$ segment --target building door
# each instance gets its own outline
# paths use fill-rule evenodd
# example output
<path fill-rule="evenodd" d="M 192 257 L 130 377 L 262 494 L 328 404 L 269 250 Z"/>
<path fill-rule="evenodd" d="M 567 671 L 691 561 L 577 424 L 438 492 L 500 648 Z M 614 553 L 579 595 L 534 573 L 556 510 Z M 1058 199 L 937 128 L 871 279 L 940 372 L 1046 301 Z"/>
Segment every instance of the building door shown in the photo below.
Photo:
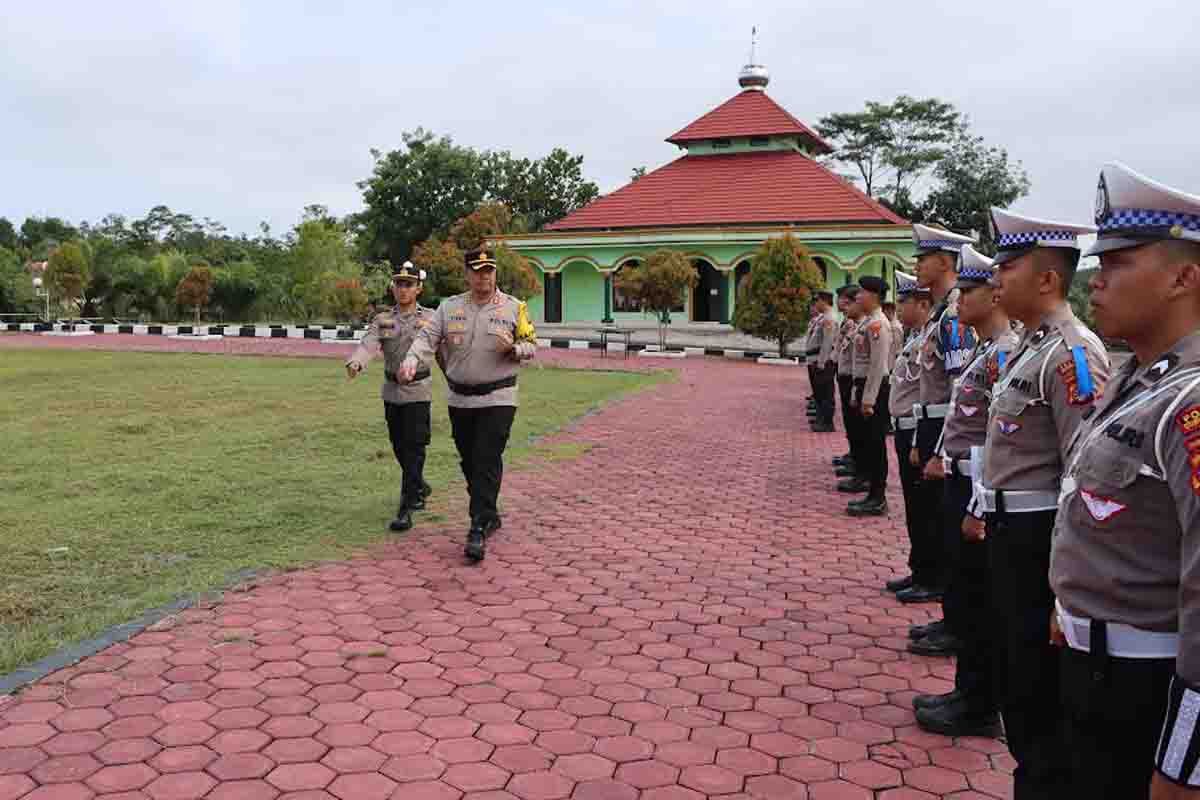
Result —
<path fill-rule="evenodd" d="M 692 320 L 698 322 L 721 322 L 722 288 L 721 284 L 725 276 L 705 261 L 697 260 L 692 263 L 698 272 L 699 279 L 693 291 L 692 304 L 693 313 Z"/>
<path fill-rule="evenodd" d="M 562 277 L 560 272 L 544 274 L 544 321 L 548 323 L 562 323 Z"/>

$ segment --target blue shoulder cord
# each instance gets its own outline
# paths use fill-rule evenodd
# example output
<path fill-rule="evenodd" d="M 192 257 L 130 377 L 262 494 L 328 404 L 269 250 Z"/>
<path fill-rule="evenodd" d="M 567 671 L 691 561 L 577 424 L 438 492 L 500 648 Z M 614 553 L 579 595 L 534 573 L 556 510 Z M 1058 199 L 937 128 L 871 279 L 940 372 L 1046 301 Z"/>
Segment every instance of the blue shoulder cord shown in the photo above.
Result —
<path fill-rule="evenodd" d="M 1071 350 L 1074 362 L 1078 391 L 1081 396 L 1088 396 L 1092 395 L 1094 388 L 1092 379 L 1088 365 L 1085 351 L 1083 346 L 1073 346 Z"/>

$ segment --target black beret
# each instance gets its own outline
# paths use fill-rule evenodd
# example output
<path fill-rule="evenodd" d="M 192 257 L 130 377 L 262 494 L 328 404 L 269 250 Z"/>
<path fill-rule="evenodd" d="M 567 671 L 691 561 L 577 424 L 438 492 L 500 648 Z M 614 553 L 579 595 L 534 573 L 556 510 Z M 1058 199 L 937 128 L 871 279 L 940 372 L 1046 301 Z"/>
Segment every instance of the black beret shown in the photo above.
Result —
<path fill-rule="evenodd" d="M 859 285 L 864 289 L 878 295 L 881 299 L 886 298 L 888 290 L 888 285 L 883 279 L 875 276 L 865 276 L 859 279 Z"/>

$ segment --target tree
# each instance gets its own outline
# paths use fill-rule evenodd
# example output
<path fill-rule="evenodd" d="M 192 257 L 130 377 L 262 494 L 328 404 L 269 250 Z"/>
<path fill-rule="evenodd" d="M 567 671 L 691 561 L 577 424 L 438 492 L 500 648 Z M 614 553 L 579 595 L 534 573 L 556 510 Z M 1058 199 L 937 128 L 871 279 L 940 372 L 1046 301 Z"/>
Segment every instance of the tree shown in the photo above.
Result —
<path fill-rule="evenodd" d="M 1076 317 L 1090 327 L 1095 328 L 1090 302 L 1090 288 L 1091 270 L 1078 270 L 1074 277 L 1068 295 L 1068 301 Z"/>
<path fill-rule="evenodd" d="M 487 196 L 508 206 L 519 222 L 517 227 L 529 231 L 540 231 L 548 224 L 561 218 L 597 198 L 599 194 L 598 185 L 584 179 L 582 172 L 583 156 L 573 156 L 562 148 L 555 148 L 546 157 L 531 162 L 525 159 L 514 160 L 507 152 L 484 154 L 484 181 L 487 188 Z"/>
<path fill-rule="evenodd" d="M 0 246 L 9 251 L 15 251 L 19 243 L 17 233 L 11 221 L 4 217 L 0 217 Z"/>
<path fill-rule="evenodd" d="M 424 284 L 421 301 L 428 305 L 433 305 L 439 299 L 456 295 L 466 291 L 466 286 L 463 271 L 465 253 L 453 241 L 447 241 L 435 236 L 419 244 L 412 254 L 412 260 L 417 267 L 427 271 L 427 279 Z"/>
<path fill-rule="evenodd" d="M 29 217 L 24 220 L 21 227 L 20 244 L 29 249 L 34 260 L 44 260 L 53 248 L 61 243 L 76 239 L 78 235 L 78 230 L 61 219 L 54 217 L 41 218 L 35 217 Z"/>
<path fill-rule="evenodd" d="M 502 245 L 496 248 L 497 274 L 497 288 L 523 301 L 527 300 L 542 291 L 542 286 L 538 278 L 537 273 L 528 260 L 515 251 Z"/>
<path fill-rule="evenodd" d="M 831 161 L 852 165 L 859 171 L 866 193 L 901 205 L 919 179 L 946 157 L 949 147 L 965 124 L 953 105 L 933 98 L 919 100 L 902 94 L 891 103 L 867 102 L 865 111 L 833 114 L 819 120 L 817 131 L 835 147 Z"/>
<path fill-rule="evenodd" d="M 644 166 L 639 166 L 632 169 L 630 177 L 630 183 L 635 182 L 647 174 L 647 168 Z"/>
<path fill-rule="evenodd" d="M 616 274 L 615 281 L 620 290 L 641 304 L 643 309 L 655 312 L 659 323 L 659 346 L 666 350 L 666 326 L 670 324 L 670 309 L 678 304 L 685 292 L 695 286 L 698 281 L 698 275 L 689 260 L 683 254 L 670 250 L 659 250 L 652 253 L 638 264 L 625 266 Z"/>
<path fill-rule="evenodd" d="M 323 311 L 338 321 L 349 321 L 360 318 L 365 314 L 368 302 L 368 297 L 360 279 L 356 278 L 336 278 L 333 282 L 332 290 L 328 296 L 326 305 Z"/>
<path fill-rule="evenodd" d="M 995 252 L 990 232 L 989 218 L 991 206 L 1006 207 L 1028 193 L 1031 183 L 1019 162 L 1010 162 L 1006 151 L 1002 148 L 986 146 L 981 138 L 963 134 L 954 143 L 946 158 L 939 162 L 933 172 L 937 183 L 920 206 L 919 213 L 910 217 L 917 221 L 932 220 L 955 230 L 980 232 L 983 250 Z"/>
<path fill-rule="evenodd" d="M 36 299 L 33 292 L 32 276 L 14 250 L 0 245 L 0 313 L 34 313 L 37 309 Z"/>
<path fill-rule="evenodd" d="M 478 247 L 487 237 L 513 232 L 513 214 L 507 205 L 496 202 L 487 202 L 482 204 L 469 214 L 456 221 L 449 229 L 449 238 L 462 252 L 468 252 Z"/>
<path fill-rule="evenodd" d="M 195 315 L 194 319 L 195 325 L 199 327 L 201 311 L 210 301 L 214 280 L 212 270 L 206 266 L 194 266 L 177 285 L 175 295 L 176 303 L 182 307 L 193 307 Z"/>
<path fill-rule="evenodd" d="M 779 343 L 779 357 L 787 357 L 787 344 L 805 332 L 808 323 L 812 297 L 824 284 L 821 274 L 805 247 L 790 235 L 765 240 L 752 260 L 749 274 L 737 299 L 733 323 L 740 332 Z"/>
<path fill-rule="evenodd" d="M 59 245 L 50 254 L 44 277 L 47 284 L 67 303 L 74 304 L 78 302 L 90 280 L 90 267 L 84 249 L 78 241 L 70 241 Z"/>
<path fill-rule="evenodd" d="M 220 308 L 222 321 L 227 317 L 236 320 L 248 321 L 248 313 L 259 295 L 260 285 L 260 278 L 257 265 L 250 260 L 242 260 L 214 270 L 214 280 L 211 299 L 212 305 Z"/>

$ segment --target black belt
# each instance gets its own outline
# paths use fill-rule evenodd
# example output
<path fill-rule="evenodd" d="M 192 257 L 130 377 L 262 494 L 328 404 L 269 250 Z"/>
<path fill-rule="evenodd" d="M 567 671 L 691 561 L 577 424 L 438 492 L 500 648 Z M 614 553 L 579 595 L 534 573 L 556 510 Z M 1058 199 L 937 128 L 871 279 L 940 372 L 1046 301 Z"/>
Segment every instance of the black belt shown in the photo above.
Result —
<path fill-rule="evenodd" d="M 818 355 L 820 352 L 820 348 L 816 348 L 806 351 L 806 356 Z"/>
<path fill-rule="evenodd" d="M 448 386 L 454 393 L 464 396 L 481 396 L 489 394 L 497 390 L 517 386 L 517 376 L 513 375 L 490 383 L 470 385 L 457 383 L 447 379 Z"/>
<path fill-rule="evenodd" d="M 416 372 L 411 382 L 423 380 L 431 376 L 431 371 L 428 369 L 423 369 Z M 388 383 L 402 383 L 402 381 L 398 380 L 396 373 L 394 372 L 385 371 L 385 377 Z"/>

